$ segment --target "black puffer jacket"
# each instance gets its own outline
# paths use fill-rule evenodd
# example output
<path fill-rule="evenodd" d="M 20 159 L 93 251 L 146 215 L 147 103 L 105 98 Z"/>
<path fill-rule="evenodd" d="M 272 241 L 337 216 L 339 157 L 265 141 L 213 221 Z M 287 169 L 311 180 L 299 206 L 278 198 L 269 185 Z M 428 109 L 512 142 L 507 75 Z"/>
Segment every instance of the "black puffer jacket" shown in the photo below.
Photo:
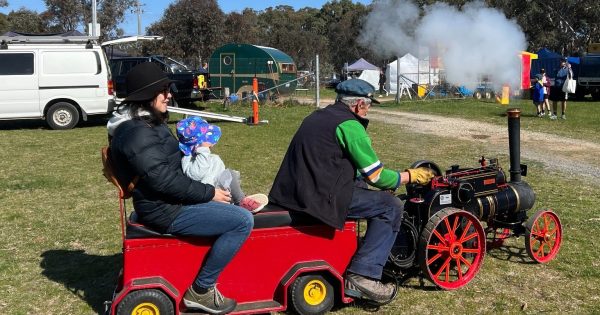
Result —
<path fill-rule="evenodd" d="M 137 214 L 139 222 L 160 232 L 164 233 L 181 210 L 182 205 L 186 205 L 202 203 L 212 200 L 215 192 L 213 186 L 192 180 L 183 174 L 181 164 L 181 153 L 178 146 L 178 142 L 165 124 L 153 125 L 137 119 L 133 119 L 122 123 L 116 130 L 111 142 L 111 158 L 115 166 L 119 182 L 126 188 L 135 176 L 140 176 L 132 194 L 134 207 Z"/>

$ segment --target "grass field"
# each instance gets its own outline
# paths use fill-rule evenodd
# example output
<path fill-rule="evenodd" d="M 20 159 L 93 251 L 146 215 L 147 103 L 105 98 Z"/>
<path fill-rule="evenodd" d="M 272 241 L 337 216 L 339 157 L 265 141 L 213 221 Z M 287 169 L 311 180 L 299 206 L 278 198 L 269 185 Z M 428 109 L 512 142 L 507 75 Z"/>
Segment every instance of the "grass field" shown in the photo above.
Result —
<path fill-rule="evenodd" d="M 34 121 L 0 123 L 0 204 L 0 314 L 93 314 L 103 312 L 103 301 L 110 299 L 121 263 L 121 244 L 117 201 L 114 188 L 102 177 L 99 149 L 106 144 L 105 120 L 95 120 L 71 131 L 53 131 Z M 394 302 L 380 309 L 378 313 L 397 314 L 552 313 L 588 314 L 600 312 L 600 255 L 596 247 L 600 244 L 598 202 L 600 187 L 583 184 L 576 176 L 545 168 L 540 162 L 523 160 L 529 167 L 526 180 L 535 190 L 537 197 L 535 209 L 552 208 L 560 215 L 564 231 L 563 245 L 557 259 L 546 265 L 532 264 L 524 252 L 523 238 L 510 240 L 506 247 L 488 252 L 480 272 L 470 284 L 458 291 L 437 291 L 426 280 L 423 286 L 416 278 L 403 286 Z M 241 171 L 244 191 L 267 193 L 292 135 L 303 118 L 313 110 L 312 106 L 281 105 L 261 108 L 261 119 L 269 119 L 269 125 L 251 126 L 226 122 L 218 123 L 225 135 L 215 149 L 228 166 Z M 401 169 L 420 159 L 433 160 L 444 168 L 450 165 L 476 166 L 478 157 L 484 153 L 478 143 L 453 142 L 430 135 L 416 134 L 407 129 L 374 122 L 369 127 L 376 150 L 387 167 Z M 568 120 L 555 122 L 532 117 L 533 107 L 528 101 L 515 102 L 524 112 L 522 127 L 600 143 L 599 104 L 570 102 Z M 464 117 L 505 125 L 504 106 L 468 100 L 461 101 L 403 102 L 399 105 L 383 104 L 393 110 L 428 113 Z M 353 305 L 336 309 L 337 314 L 368 314 L 361 308 Z M 249 117 L 249 106 L 235 106 L 226 113 Z M 503 165 L 508 165 L 508 153 L 498 157 Z M 262 265 L 258 259 L 254 269 Z"/>

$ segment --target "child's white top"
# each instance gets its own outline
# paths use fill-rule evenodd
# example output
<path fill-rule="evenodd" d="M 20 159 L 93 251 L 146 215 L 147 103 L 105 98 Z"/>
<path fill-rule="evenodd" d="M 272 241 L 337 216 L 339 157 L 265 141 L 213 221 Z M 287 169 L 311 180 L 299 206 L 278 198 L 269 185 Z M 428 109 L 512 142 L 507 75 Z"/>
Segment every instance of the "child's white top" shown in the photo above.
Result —
<path fill-rule="evenodd" d="M 182 167 L 185 175 L 197 181 L 215 186 L 218 178 L 225 169 L 224 163 L 218 155 L 212 154 L 209 147 L 202 147 L 198 146 L 195 151 L 196 154 L 182 157 Z"/>

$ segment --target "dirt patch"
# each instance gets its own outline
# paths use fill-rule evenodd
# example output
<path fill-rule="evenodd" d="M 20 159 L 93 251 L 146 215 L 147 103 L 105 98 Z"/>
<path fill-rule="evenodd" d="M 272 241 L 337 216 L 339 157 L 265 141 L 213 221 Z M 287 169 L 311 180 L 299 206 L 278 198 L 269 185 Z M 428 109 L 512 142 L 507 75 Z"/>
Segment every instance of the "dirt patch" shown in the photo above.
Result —
<path fill-rule="evenodd" d="M 594 184 L 600 185 L 600 158 L 600 144 L 546 133 L 521 130 L 521 154 L 522 158 L 543 163 L 547 169 L 557 170 L 566 174 L 582 177 Z M 507 127 L 457 118 L 452 118 L 440 116 L 390 111 L 377 108 L 371 108 L 368 118 L 372 120 L 399 126 L 413 132 L 428 134 L 467 141 L 475 141 L 485 144 L 491 154 L 506 153 L 508 146 L 508 136 Z"/>

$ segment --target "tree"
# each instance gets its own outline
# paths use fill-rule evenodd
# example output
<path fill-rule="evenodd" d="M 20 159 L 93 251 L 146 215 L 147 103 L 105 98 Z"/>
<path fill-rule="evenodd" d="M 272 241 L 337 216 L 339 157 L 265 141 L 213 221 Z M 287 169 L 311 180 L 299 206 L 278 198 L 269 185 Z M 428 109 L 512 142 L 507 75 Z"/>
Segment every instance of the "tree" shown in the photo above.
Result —
<path fill-rule="evenodd" d="M 215 49 L 225 43 L 227 37 L 223 33 L 225 16 L 215 0 L 205 0 L 201 1 L 191 0 L 178 0 L 167 8 L 162 19 L 149 27 L 148 33 L 154 35 L 161 35 L 165 37 L 162 43 L 146 45 L 146 51 L 153 50 L 181 60 L 197 67 L 200 58 L 204 59 L 208 58 Z"/>
<path fill-rule="evenodd" d="M 365 16 L 369 13 L 369 8 L 359 3 L 354 3 L 350 0 L 333 0 L 324 4 L 319 13 L 318 17 L 323 20 L 326 29 L 324 34 L 328 39 L 328 50 L 332 64 L 339 70 L 345 62 L 351 62 L 361 57 L 365 57 L 372 60 L 375 58 L 368 50 L 360 46 L 356 40 L 358 38 Z"/>
<path fill-rule="evenodd" d="M 34 11 L 29 10 L 24 8 L 18 9 L 20 10 L 10 12 L 7 17 L 8 23 L 8 29 L 12 31 L 26 33 L 44 33 L 44 25 L 42 20 L 40 16 Z"/>
<path fill-rule="evenodd" d="M 0 7 L 7 7 L 8 5 L 8 1 L 6 0 L 0 0 Z"/>
<path fill-rule="evenodd" d="M 81 24 L 83 20 L 82 5 L 80 0 L 44 0 L 47 8 L 46 15 L 48 25 L 56 28 L 59 32 L 63 32 L 71 30 L 76 30 Z"/>
<path fill-rule="evenodd" d="M 97 23 L 99 23 L 101 28 L 101 40 L 109 38 L 114 38 L 122 35 L 124 31 L 117 26 L 124 21 L 125 13 L 134 6 L 136 0 L 97 0 Z M 85 23 L 86 30 L 88 23 L 91 23 L 92 17 L 92 1 L 88 0 L 84 0 L 82 9 L 83 13 L 83 20 Z"/>
<path fill-rule="evenodd" d="M 319 11 L 311 8 L 304 8 L 296 11 L 290 6 L 278 6 L 268 8 L 259 15 L 259 26 L 262 31 L 262 42 L 266 45 L 276 48 L 290 55 L 295 61 L 299 69 L 310 69 L 316 54 L 324 54 L 326 59 L 327 38 L 320 33 L 324 27 L 316 17 Z"/>
<path fill-rule="evenodd" d="M 228 42 L 238 43 L 253 44 L 259 43 L 261 38 L 261 30 L 258 25 L 258 16 L 257 12 L 249 8 L 245 8 L 241 13 L 232 12 L 227 15 L 224 24 L 224 28 L 226 36 Z"/>
<path fill-rule="evenodd" d="M 576 0 L 533 0 L 519 1 L 501 0 L 486 0 L 487 4 L 503 11 L 508 18 L 514 19 L 520 25 L 527 37 L 530 51 L 536 51 L 541 48 L 545 47 L 565 55 L 580 53 L 586 50 L 589 43 L 600 41 L 600 26 L 598 22 L 600 18 L 600 3 L 596 1 Z"/>

